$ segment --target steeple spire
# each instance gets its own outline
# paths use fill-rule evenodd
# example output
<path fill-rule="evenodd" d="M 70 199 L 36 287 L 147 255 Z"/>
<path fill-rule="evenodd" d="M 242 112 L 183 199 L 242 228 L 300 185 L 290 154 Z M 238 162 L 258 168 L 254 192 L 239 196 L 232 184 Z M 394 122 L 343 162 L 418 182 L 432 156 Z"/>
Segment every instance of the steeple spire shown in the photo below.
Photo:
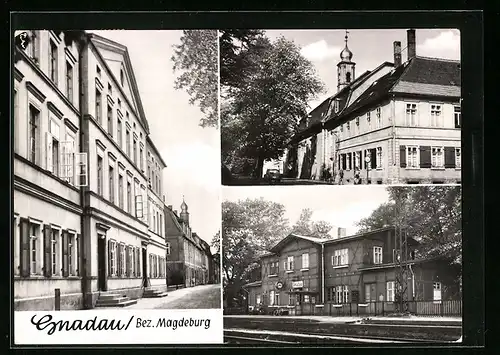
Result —
<path fill-rule="evenodd" d="M 344 36 L 345 45 L 344 49 L 341 51 L 340 56 L 341 61 L 337 64 L 338 70 L 338 81 L 337 79 L 338 87 L 338 91 L 342 90 L 345 87 L 355 80 L 355 64 L 356 63 L 352 62 L 353 54 L 348 47 L 349 31 L 345 29 L 345 38 Z"/>
<path fill-rule="evenodd" d="M 345 39 L 345 44 L 347 48 L 348 36 L 348 32 L 349 34 L 348 30 L 344 31 L 346 32 Z"/>

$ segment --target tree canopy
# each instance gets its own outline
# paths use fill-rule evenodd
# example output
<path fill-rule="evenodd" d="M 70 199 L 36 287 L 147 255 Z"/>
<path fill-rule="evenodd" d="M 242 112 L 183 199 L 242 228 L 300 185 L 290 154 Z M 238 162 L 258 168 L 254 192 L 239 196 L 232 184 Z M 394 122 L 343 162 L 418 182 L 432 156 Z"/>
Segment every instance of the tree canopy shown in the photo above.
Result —
<path fill-rule="evenodd" d="M 329 233 L 332 229 L 332 225 L 326 221 L 313 221 L 312 219 L 313 211 L 308 208 L 303 208 L 299 217 L 299 218 L 293 227 L 292 226 L 291 232 L 299 235 L 308 236 L 313 236 L 321 238 L 329 238 L 331 237 Z"/>
<path fill-rule="evenodd" d="M 461 216 L 461 186 L 449 186 L 445 187 L 431 186 L 422 186 L 420 187 L 388 187 L 390 202 L 381 205 L 373 211 L 371 215 L 359 221 L 360 232 L 376 229 L 391 225 L 401 226 L 414 238 L 420 242 L 419 252 L 421 257 L 433 257 L 438 256 L 446 258 L 455 264 L 461 264 L 462 237 Z"/>
<path fill-rule="evenodd" d="M 200 126 L 205 127 L 218 127 L 218 67 L 217 30 L 184 30 L 179 44 L 174 45 L 174 53 L 172 57 L 174 71 L 182 72 L 175 81 L 175 89 L 185 89 L 190 96 L 190 104 L 196 104 L 200 109 L 204 116 L 200 119 Z"/>
<path fill-rule="evenodd" d="M 298 121 L 307 114 L 309 101 L 323 91 L 324 87 L 316 74 L 312 63 L 302 56 L 299 47 L 294 43 L 281 37 L 272 42 L 264 34 L 252 37 L 251 45 L 238 49 L 238 58 L 243 64 L 234 66 L 233 74 L 228 74 L 225 87 L 220 88 L 224 92 L 225 108 L 221 113 L 221 124 L 222 136 L 232 137 L 239 136 L 234 145 L 228 137 L 222 145 L 224 157 L 235 156 L 256 159 L 256 176 L 262 176 L 262 168 L 265 160 L 281 158 L 288 143 L 296 131 Z M 233 63 L 232 56 L 227 62 Z M 222 64 L 227 58 L 221 58 Z"/>

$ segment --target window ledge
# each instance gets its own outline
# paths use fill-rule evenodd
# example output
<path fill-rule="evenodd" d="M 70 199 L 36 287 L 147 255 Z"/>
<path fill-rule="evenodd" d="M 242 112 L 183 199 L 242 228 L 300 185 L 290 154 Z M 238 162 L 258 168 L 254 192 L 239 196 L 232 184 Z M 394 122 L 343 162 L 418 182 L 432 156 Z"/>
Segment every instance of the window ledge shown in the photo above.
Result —
<path fill-rule="evenodd" d="M 422 168 L 418 167 L 406 167 L 406 170 L 419 170 Z"/>
<path fill-rule="evenodd" d="M 456 167 L 455 170 L 460 171 L 461 169 L 461 167 Z"/>
<path fill-rule="evenodd" d="M 279 275 L 276 274 L 272 274 L 274 275 L 268 275 L 268 278 L 276 277 Z"/>
<path fill-rule="evenodd" d="M 374 169 L 380 171 L 384 169 L 381 167 L 377 167 L 378 168 Z"/>
<path fill-rule="evenodd" d="M 292 270 L 288 270 L 284 272 L 287 274 L 289 274 L 295 272 Z"/>
<path fill-rule="evenodd" d="M 346 268 L 350 265 L 347 264 L 343 265 L 333 266 L 333 270 L 334 269 Z"/>
<path fill-rule="evenodd" d="M 309 268 L 304 268 L 299 271 L 306 272 L 304 271 L 309 271 Z"/>
<path fill-rule="evenodd" d="M 431 170 L 436 170 L 440 171 L 438 170 L 442 171 L 446 170 L 446 168 L 442 167 L 431 167 Z"/>

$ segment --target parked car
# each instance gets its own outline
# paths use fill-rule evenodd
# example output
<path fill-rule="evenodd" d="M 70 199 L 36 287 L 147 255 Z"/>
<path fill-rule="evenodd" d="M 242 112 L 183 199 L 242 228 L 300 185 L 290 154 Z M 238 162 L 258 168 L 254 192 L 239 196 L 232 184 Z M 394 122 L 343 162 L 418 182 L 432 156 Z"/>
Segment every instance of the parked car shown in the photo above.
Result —
<path fill-rule="evenodd" d="M 264 176 L 264 180 L 270 183 L 275 182 L 281 182 L 281 179 L 282 177 L 279 170 L 277 169 L 267 169 L 267 170 Z"/>

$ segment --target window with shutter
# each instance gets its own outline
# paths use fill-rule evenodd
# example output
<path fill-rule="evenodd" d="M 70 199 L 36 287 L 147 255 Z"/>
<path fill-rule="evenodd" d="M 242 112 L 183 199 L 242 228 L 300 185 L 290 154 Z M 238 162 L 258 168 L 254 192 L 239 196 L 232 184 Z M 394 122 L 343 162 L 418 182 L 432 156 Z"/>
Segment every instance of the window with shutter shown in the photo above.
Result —
<path fill-rule="evenodd" d="M 400 152 L 399 156 L 400 160 L 400 167 L 405 168 L 406 168 L 407 164 L 406 163 L 406 146 L 402 145 L 400 145 Z"/>
<path fill-rule="evenodd" d="M 454 168 L 456 167 L 455 148 L 453 147 L 446 147 L 444 148 L 445 152 L 445 157 L 444 167 L 447 168 Z"/>
<path fill-rule="evenodd" d="M 20 260 L 20 269 L 22 277 L 30 277 L 31 258 L 30 247 L 31 243 L 30 226 L 29 219 L 20 217 L 20 223 L 21 241 L 20 246 L 21 250 L 20 251 L 21 255 Z M 36 259 L 36 249 L 35 251 L 35 261 Z M 34 273 L 37 270 L 33 270 Z"/>
<path fill-rule="evenodd" d="M 431 147 L 429 146 L 424 146 L 420 147 L 420 168 L 431 168 L 432 164 L 431 161 Z"/>
<path fill-rule="evenodd" d="M 44 249 L 43 247 L 44 253 L 44 277 L 48 277 L 52 276 L 52 262 L 51 258 L 52 252 L 52 229 L 50 225 L 44 225 L 44 230 L 43 239 Z"/>
<path fill-rule="evenodd" d="M 68 277 L 69 275 L 69 252 L 68 254 L 69 248 L 69 236 L 68 231 L 64 230 L 62 233 L 62 271 L 63 277 Z"/>
<path fill-rule="evenodd" d="M 377 165 L 376 158 L 376 149 L 374 148 L 372 149 L 370 149 L 370 164 L 371 164 L 370 168 L 372 169 L 376 169 Z"/>

